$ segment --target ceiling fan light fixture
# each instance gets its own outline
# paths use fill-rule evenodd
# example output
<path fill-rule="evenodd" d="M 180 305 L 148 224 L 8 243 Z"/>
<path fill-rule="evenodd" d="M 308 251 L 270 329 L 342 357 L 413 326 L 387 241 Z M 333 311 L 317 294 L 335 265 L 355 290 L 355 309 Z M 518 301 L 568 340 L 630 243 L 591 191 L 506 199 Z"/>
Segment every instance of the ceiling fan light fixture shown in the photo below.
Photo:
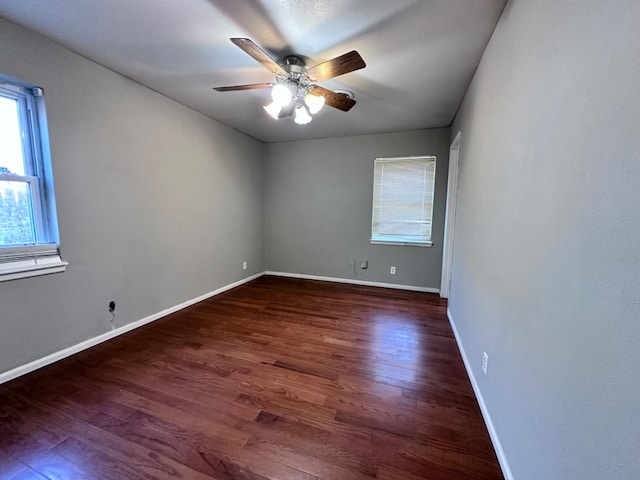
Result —
<path fill-rule="evenodd" d="M 291 89 L 288 85 L 281 83 L 274 86 L 272 90 L 272 98 L 275 104 L 281 107 L 288 105 L 291 101 L 293 96 Z"/>
<path fill-rule="evenodd" d="M 307 106 L 311 114 L 315 114 L 319 112 L 322 108 L 325 102 L 324 96 L 318 95 L 314 95 L 310 93 L 307 93 L 304 99 L 305 103 Z"/>
<path fill-rule="evenodd" d="M 311 122 L 312 118 L 306 108 L 300 103 L 295 109 L 295 116 L 294 120 L 296 124 L 302 125 L 307 124 Z"/>
<path fill-rule="evenodd" d="M 281 111 L 281 106 L 273 102 L 268 105 L 263 107 L 266 112 L 273 118 L 277 121 L 279 119 L 279 115 Z"/>

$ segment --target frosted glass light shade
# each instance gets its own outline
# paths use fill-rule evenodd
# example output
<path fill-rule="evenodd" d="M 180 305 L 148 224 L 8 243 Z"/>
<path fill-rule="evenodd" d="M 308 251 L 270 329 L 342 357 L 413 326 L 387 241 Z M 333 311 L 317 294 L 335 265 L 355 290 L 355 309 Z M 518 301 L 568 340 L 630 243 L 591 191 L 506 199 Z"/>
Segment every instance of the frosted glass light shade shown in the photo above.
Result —
<path fill-rule="evenodd" d="M 268 105 L 263 107 L 266 112 L 273 118 L 277 120 L 279 119 L 279 115 L 281 110 L 281 107 L 274 102 L 273 102 Z"/>
<path fill-rule="evenodd" d="M 302 125 L 311 122 L 312 118 L 309 114 L 306 109 L 303 105 L 298 105 L 295 110 L 295 117 L 294 119 L 295 123 Z"/>
<path fill-rule="evenodd" d="M 319 96 L 308 93 L 305 97 L 305 103 L 309 109 L 310 114 L 315 114 L 319 112 L 322 108 L 325 102 L 324 96 Z"/>
<path fill-rule="evenodd" d="M 272 92 L 272 99 L 278 106 L 283 107 L 290 103 L 292 99 L 292 93 L 290 89 L 286 85 L 282 84 L 278 84 L 273 87 Z"/>

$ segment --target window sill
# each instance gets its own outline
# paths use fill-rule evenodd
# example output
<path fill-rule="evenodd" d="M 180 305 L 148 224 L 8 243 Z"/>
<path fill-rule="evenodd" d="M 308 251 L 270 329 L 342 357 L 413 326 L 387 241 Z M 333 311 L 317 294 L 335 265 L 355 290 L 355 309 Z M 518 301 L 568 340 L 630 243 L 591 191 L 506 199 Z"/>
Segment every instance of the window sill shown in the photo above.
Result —
<path fill-rule="evenodd" d="M 370 244 L 377 245 L 392 245 L 407 246 L 428 247 L 432 247 L 434 242 L 428 241 L 423 242 L 413 241 L 391 240 L 374 239 L 370 239 Z"/>
<path fill-rule="evenodd" d="M 64 272 L 69 262 L 63 262 L 59 256 L 37 259 L 24 260 L 5 263 L 0 263 L 0 282 L 30 277 Z"/>

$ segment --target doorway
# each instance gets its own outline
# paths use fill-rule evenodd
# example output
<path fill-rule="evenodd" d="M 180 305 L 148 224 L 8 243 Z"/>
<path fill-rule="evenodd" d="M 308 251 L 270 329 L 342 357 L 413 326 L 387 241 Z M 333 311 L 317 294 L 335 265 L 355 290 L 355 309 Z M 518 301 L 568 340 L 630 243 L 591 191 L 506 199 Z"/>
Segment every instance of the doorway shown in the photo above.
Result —
<path fill-rule="evenodd" d="M 453 256 L 454 233 L 457 195 L 458 173 L 459 155 L 462 135 L 460 130 L 455 137 L 450 147 L 448 180 L 446 206 L 445 223 L 443 245 L 443 255 L 440 294 L 441 298 L 449 298 L 451 279 L 451 272 Z"/>

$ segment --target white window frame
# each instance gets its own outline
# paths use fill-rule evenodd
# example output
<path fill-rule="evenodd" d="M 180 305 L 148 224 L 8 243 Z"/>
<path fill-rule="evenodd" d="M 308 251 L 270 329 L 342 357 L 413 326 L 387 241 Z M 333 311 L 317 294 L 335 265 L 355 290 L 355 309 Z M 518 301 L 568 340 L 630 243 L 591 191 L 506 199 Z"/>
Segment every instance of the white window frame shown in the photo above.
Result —
<path fill-rule="evenodd" d="M 25 167 L 25 175 L 0 174 L 0 180 L 27 184 L 31 194 L 31 211 L 35 232 L 35 242 L 31 244 L 6 246 L 0 244 L 0 282 L 22 278 L 61 272 L 65 270 L 68 263 L 61 260 L 54 195 L 45 107 L 42 89 L 6 76 L 0 76 L 0 95 L 17 101 L 19 105 L 20 129 Z"/>
<path fill-rule="evenodd" d="M 436 157 L 432 155 L 425 155 L 421 156 L 387 157 L 376 158 L 374 162 L 374 174 L 372 208 L 372 224 L 370 244 L 396 245 L 403 245 L 429 247 L 433 245 L 432 239 L 433 207 L 435 196 Z M 384 207 L 384 193 L 381 189 L 381 185 L 384 185 L 384 165 L 405 163 L 409 162 L 432 162 L 434 166 L 432 179 L 424 178 L 421 203 L 424 207 L 428 203 L 432 206 L 427 211 L 423 208 L 421 216 L 404 222 L 429 224 L 429 235 L 409 235 L 396 232 L 381 232 Z M 427 197 L 428 193 L 427 186 L 429 186 L 432 195 L 429 203 Z"/>

